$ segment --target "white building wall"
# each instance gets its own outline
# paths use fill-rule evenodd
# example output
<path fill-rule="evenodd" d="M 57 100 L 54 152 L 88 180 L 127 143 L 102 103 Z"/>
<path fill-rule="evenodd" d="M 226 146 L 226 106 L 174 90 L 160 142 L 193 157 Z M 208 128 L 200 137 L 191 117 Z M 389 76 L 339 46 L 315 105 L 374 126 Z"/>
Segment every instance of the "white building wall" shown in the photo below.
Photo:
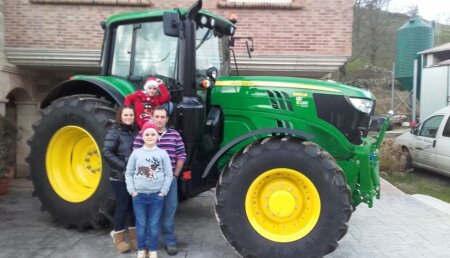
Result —
<path fill-rule="evenodd" d="M 420 117 L 421 121 L 436 111 L 446 106 L 450 105 L 450 71 L 449 66 L 441 66 L 437 67 L 427 67 L 422 70 L 421 84 L 420 105 Z"/>

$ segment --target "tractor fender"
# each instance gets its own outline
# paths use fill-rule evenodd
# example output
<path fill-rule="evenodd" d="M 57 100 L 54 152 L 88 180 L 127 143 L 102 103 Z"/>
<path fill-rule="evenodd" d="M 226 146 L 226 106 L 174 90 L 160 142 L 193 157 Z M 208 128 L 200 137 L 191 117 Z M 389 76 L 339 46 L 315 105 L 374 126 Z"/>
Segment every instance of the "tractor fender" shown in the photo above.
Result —
<path fill-rule="evenodd" d="M 265 128 L 250 132 L 239 137 L 231 141 L 223 147 L 216 153 L 208 164 L 203 173 L 202 178 L 207 177 L 211 169 L 216 162 L 229 150 L 236 145 L 243 141 L 247 139 L 258 135 L 275 134 L 292 135 L 297 136 L 308 141 L 313 139 L 315 135 L 308 133 L 293 129 L 277 127 L 273 128 Z"/>
<path fill-rule="evenodd" d="M 95 95 L 99 97 L 104 97 L 110 101 L 119 104 L 119 105 L 123 103 L 125 98 L 123 94 L 119 92 L 116 88 L 111 86 L 111 85 L 96 79 L 89 79 L 74 79 L 65 81 L 56 86 L 41 102 L 40 107 L 41 109 L 45 108 L 50 105 L 53 101 L 62 97 L 79 94 L 91 94 Z"/>

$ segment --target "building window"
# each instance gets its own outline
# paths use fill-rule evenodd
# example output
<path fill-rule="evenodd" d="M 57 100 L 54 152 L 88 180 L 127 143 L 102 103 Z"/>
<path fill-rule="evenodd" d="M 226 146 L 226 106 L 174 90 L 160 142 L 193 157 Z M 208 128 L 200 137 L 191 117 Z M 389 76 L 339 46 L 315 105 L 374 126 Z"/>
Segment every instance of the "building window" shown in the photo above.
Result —
<path fill-rule="evenodd" d="M 108 5 L 129 6 L 151 6 L 153 5 L 151 1 L 152 0 L 28 0 L 32 3 L 37 4 L 63 4 L 68 5 L 66 4 L 75 5 Z"/>
<path fill-rule="evenodd" d="M 304 6 L 299 2 L 303 2 L 306 0 L 219 0 L 217 4 L 219 8 L 236 8 L 269 9 L 300 9 Z"/>

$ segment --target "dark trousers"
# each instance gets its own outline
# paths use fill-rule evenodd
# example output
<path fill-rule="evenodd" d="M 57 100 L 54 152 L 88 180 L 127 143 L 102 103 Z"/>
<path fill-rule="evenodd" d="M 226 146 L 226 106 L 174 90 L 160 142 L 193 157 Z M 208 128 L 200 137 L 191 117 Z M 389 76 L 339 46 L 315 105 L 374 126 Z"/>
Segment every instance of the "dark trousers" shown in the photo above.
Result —
<path fill-rule="evenodd" d="M 113 193 L 115 197 L 115 203 L 114 226 L 114 231 L 120 231 L 125 229 L 126 221 L 128 218 L 128 227 L 135 227 L 135 218 L 133 210 L 131 197 L 128 192 L 126 188 L 126 182 L 115 181 L 111 180 L 110 182 Z"/>

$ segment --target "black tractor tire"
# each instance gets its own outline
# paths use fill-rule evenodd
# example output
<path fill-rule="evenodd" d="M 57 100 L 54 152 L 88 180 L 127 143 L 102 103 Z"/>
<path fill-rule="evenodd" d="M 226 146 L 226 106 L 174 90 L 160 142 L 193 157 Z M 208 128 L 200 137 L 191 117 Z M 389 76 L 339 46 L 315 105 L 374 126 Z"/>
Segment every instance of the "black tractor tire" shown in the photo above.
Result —
<path fill-rule="evenodd" d="M 252 143 L 240 151 L 236 153 L 222 172 L 216 190 L 216 216 L 223 235 L 238 253 L 243 257 L 281 257 L 285 258 L 304 257 L 321 257 L 337 249 L 337 242 L 346 234 L 348 227 L 347 223 L 352 213 L 350 190 L 346 182 L 345 176 L 332 157 L 312 142 L 303 142 L 299 139 L 292 137 L 273 136 Z M 300 209 L 299 213 L 285 213 L 285 203 L 290 204 L 290 200 L 304 200 L 295 202 L 295 209 Z M 306 222 L 304 228 L 302 222 L 304 218 L 309 218 L 312 223 Z M 265 209 L 272 205 L 276 208 L 266 213 Z M 265 230 L 273 235 L 264 235 Z M 267 198 L 269 205 L 263 205 Z M 297 192 L 290 197 L 290 191 L 294 194 L 296 188 Z M 284 230 L 289 230 L 289 234 L 285 234 Z M 293 237 L 295 233 L 303 232 Z M 312 194 L 316 188 L 316 195 Z M 313 216 L 308 214 L 318 214 Z"/>
<path fill-rule="evenodd" d="M 102 228 L 109 224 L 113 213 L 114 201 L 109 185 L 108 164 L 102 159 L 101 154 L 104 138 L 107 129 L 114 121 L 115 111 L 111 102 L 96 97 L 92 95 L 74 95 L 55 100 L 51 105 L 42 110 L 41 118 L 33 126 L 34 134 L 28 142 L 30 149 L 30 154 L 27 160 L 30 166 L 30 173 L 35 188 L 34 193 L 41 201 L 41 209 L 49 212 L 54 220 L 67 227 L 76 227 L 80 230 L 91 228 Z"/>

